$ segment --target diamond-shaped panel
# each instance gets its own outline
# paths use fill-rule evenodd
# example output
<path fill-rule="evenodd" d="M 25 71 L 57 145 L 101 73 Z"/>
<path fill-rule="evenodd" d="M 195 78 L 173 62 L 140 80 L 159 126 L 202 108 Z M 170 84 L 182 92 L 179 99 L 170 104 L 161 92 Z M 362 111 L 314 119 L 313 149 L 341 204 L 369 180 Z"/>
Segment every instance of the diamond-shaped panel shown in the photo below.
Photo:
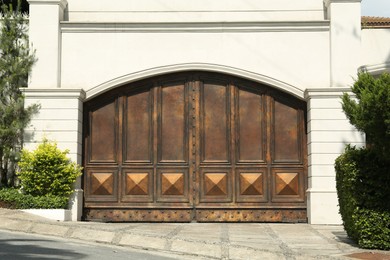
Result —
<path fill-rule="evenodd" d="M 279 195 L 298 195 L 298 190 L 299 182 L 298 173 L 276 173 L 276 194 Z"/>
<path fill-rule="evenodd" d="M 182 173 L 162 173 L 162 195 L 177 195 L 181 196 L 184 195 L 184 174 Z"/>
<path fill-rule="evenodd" d="M 227 194 L 227 174 L 225 173 L 206 173 L 204 179 L 205 177 L 205 194 L 209 196 L 226 196 Z"/>
<path fill-rule="evenodd" d="M 149 185 L 148 173 L 128 173 L 127 176 L 126 191 L 126 195 L 148 195 L 148 183 Z"/>
<path fill-rule="evenodd" d="M 240 176 L 240 194 L 243 195 L 263 195 L 263 177 L 262 173 L 241 173 Z"/>
<path fill-rule="evenodd" d="M 113 191 L 113 183 L 114 177 L 112 173 L 92 173 L 91 176 L 91 194 L 96 195 L 112 195 Z"/>

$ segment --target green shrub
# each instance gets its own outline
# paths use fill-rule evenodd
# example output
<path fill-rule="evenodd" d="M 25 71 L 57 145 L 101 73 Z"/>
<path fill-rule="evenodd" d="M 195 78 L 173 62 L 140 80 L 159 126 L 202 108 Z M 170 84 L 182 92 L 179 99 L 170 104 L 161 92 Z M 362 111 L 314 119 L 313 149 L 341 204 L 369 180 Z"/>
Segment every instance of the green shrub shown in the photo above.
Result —
<path fill-rule="evenodd" d="M 13 188 L 5 188 L 0 190 L 0 205 L 6 205 L 7 208 L 26 209 L 68 209 L 68 197 L 60 196 L 49 195 L 43 196 L 33 196 L 28 194 L 24 194 Z"/>
<path fill-rule="evenodd" d="M 51 195 L 68 197 L 73 191 L 73 185 L 77 178 L 77 177 L 81 175 L 81 167 L 67 158 L 68 150 L 64 151 L 59 150 L 56 143 L 50 143 L 48 140 L 44 139 L 42 144 L 39 145 L 37 149 L 31 152 L 26 150 L 22 150 L 22 155 L 19 164 L 20 169 L 18 176 L 21 181 L 22 188 L 25 193 L 35 196 Z"/>
<path fill-rule="evenodd" d="M 370 150 L 362 148 L 358 149 L 347 145 L 345 152 L 336 159 L 335 170 L 336 168 L 336 185 L 339 201 L 340 211 L 345 229 L 349 237 L 356 241 L 362 248 L 383 249 L 390 249 L 390 190 L 388 186 L 390 182 L 390 165 L 389 161 L 378 155 L 376 150 Z"/>

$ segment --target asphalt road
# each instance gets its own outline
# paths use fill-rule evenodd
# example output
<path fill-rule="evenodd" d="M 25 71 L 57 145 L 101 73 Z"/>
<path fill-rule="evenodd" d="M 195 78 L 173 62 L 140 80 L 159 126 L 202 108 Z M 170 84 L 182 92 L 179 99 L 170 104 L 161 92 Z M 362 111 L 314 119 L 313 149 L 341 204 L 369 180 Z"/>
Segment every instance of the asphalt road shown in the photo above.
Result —
<path fill-rule="evenodd" d="M 49 259 L 76 259 L 105 260 L 126 259 L 149 260 L 156 259 L 160 260 L 178 259 L 178 256 L 172 258 L 159 254 L 137 250 L 125 249 L 125 248 L 110 246 L 99 244 L 88 244 L 70 240 L 54 238 L 46 236 L 0 231 L 0 259 L 2 260 Z"/>

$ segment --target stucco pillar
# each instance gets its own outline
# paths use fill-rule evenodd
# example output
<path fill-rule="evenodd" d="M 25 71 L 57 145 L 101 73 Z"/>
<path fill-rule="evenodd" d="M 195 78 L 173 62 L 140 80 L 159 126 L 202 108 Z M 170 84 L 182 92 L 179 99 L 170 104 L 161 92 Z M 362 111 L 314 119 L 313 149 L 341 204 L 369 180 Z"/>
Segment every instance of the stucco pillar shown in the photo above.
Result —
<path fill-rule="evenodd" d="M 305 97 L 308 103 L 308 188 L 307 192 L 308 220 L 310 224 L 341 224 L 341 218 L 339 214 L 338 202 L 336 188 L 334 163 L 336 158 L 343 152 L 346 145 L 349 144 L 360 146 L 364 145 L 364 137 L 350 124 L 343 111 L 341 105 L 341 97 L 344 92 L 350 92 L 350 88 L 325 88 L 323 89 L 308 89 L 305 93 Z"/>
<path fill-rule="evenodd" d="M 331 87 L 350 87 L 356 77 L 357 71 L 360 65 L 361 41 L 361 0 L 324 0 L 325 5 L 327 8 L 328 19 L 330 20 L 330 45 Z"/>
<path fill-rule="evenodd" d="M 31 123 L 25 130 L 24 143 L 24 148 L 31 150 L 35 149 L 44 137 L 51 141 L 57 142 L 58 147 L 62 150 L 69 149 L 69 159 L 79 164 L 82 164 L 82 126 L 83 102 L 85 98 L 85 92 L 80 89 L 67 89 L 61 88 L 47 89 L 28 88 L 23 89 L 25 96 L 25 105 L 28 106 L 32 104 L 40 104 L 41 107 L 38 113 L 32 118 Z M 72 221 L 81 220 L 83 191 L 81 189 L 81 177 L 75 182 L 75 191 L 70 200 L 69 206 L 71 210 Z"/>
<path fill-rule="evenodd" d="M 60 47 L 61 43 L 60 24 L 64 17 L 64 11 L 67 4 L 67 0 L 28 0 L 30 7 L 29 29 L 29 33 L 31 48 L 36 51 L 37 62 L 33 67 L 30 77 L 29 86 L 31 88 L 55 88 L 60 87 Z"/>

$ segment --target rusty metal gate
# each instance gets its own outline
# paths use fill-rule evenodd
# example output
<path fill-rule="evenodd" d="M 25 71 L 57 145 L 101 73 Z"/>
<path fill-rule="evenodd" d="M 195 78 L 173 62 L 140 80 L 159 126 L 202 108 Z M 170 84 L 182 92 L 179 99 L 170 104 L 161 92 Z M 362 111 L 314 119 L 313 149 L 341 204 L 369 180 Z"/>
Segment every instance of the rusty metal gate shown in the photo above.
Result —
<path fill-rule="evenodd" d="M 197 72 L 187 72 L 158 77 L 126 85 L 101 95 L 84 104 L 84 189 L 85 193 L 84 218 L 88 220 L 115 221 L 173 221 L 182 222 L 199 221 L 288 222 L 306 221 L 307 154 L 306 147 L 305 118 L 306 103 L 300 100 L 264 85 L 221 74 Z"/>

